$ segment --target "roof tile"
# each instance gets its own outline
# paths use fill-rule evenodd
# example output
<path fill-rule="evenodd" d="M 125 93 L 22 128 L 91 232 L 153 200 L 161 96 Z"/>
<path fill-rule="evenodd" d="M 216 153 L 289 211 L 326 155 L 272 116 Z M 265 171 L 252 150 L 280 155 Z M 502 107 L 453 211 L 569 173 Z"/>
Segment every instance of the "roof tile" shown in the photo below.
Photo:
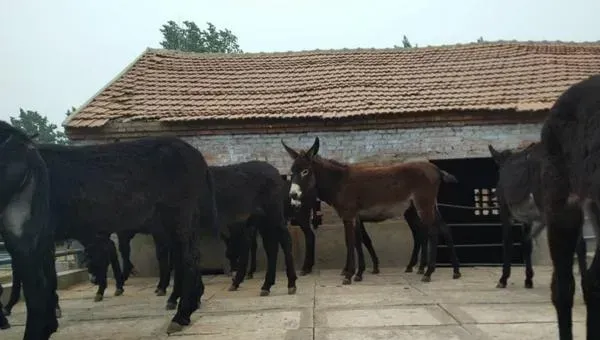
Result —
<path fill-rule="evenodd" d="M 308 117 L 326 119 L 357 116 L 374 116 L 382 114 L 464 110 L 501 110 L 534 111 L 548 109 L 560 93 L 573 83 L 600 71 L 600 43 L 510 42 L 499 42 L 409 49 L 314 51 L 279 53 L 215 54 L 188 53 L 150 48 L 126 71 L 67 120 L 64 125 L 70 127 L 100 126 L 116 120 L 179 121 L 262 118 L 286 119 Z"/>

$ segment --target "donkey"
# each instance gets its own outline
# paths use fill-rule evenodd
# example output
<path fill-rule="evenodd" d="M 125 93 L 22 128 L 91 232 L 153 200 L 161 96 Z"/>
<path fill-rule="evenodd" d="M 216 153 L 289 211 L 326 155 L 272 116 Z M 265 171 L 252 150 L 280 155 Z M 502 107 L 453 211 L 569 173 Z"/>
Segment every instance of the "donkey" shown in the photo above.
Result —
<path fill-rule="evenodd" d="M 239 240 L 240 267 L 233 279 L 228 291 L 235 291 L 243 281 L 247 269 L 250 237 L 253 233 L 251 228 L 244 227 L 249 219 L 251 226 L 255 226 L 262 237 L 266 252 L 268 265 L 264 283 L 261 289 L 260 296 L 269 296 L 271 286 L 275 284 L 278 244 L 283 248 L 288 284 L 288 294 L 295 294 L 297 277 L 291 252 L 291 238 L 284 219 L 284 209 L 280 194 L 284 183 L 277 169 L 268 163 L 261 161 L 250 161 L 226 166 L 211 166 L 210 170 L 214 179 L 215 191 L 215 198 L 218 214 L 218 220 L 217 224 L 222 237 L 227 245 L 233 240 Z M 179 293 L 176 286 L 168 300 L 167 309 L 176 304 Z M 122 244 L 128 246 L 129 241 Z"/>
<path fill-rule="evenodd" d="M 560 340 L 572 339 L 572 310 L 575 285 L 573 273 L 573 255 L 582 231 L 584 211 L 590 217 L 597 238 L 600 234 L 600 74 L 596 74 L 572 85 L 561 94 L 553 105 L 541 129 L 542 167 L 541 183 L 544 189 L 542 193 L 542 205 L 547 228 L 548 240 L 553 267 L 551 288 L 552 292 L 552 301 L 557 313 Z M 597 241 L 594 257 L 589 268 L 581 273 L 584 299 L 587 311 L 586 333 L 588 339 L 600 339 L 600 245 Z"/>
<path fill-rule="evenodd" d="M 488 147 L 493 159 L 499 167 L 499 177 L 496 187 L 496 194 L 499 206 L 503 232 L 503 265 L 502 274 L 496 288 L 506 288 L 511 272 L 511 265 L 513 245 L 512 236 L 512 227 L 511 218 L 523 224 L 523 232 L 522 247 L 525 263 L 525 279 L 524 286 L 529 289 L 533 288 L 533 278 L 534 274 L 531 257 L 532 253 L 532 241 L 545 227 L 541 210 L 542 189 L 541 182 L 541 162 L 542 148 L 540 143 L 533 143 L 526 148 L 518 151 L 505 150 L 497 151 L 490 144 Z M 580 272 L 584 272 L 587 268 L 586 261 L 586 247 L 585 242 L 581 233 L 577 248 L 576 247 Z"/>
<path fill-rule="evenodd" d="M 456 182 L 456 178 L 429 162 L 410 162 L 388 166 L 371 166 L 346 164 L 333 160 L 323 158 L 317 155 L 319 148 L 319 139 L 317 136 L 312 146 L 306 151 L 297 151 L 289 147 L 282 141 L 283 146 L 294 161 L 291 168 L 292 182 L 290 193 L 291 205 L 300 206 L 303 193 L 315 187 L 320 199 L 333 207 L 341 218 L 344 224 L 347 255 L 347 266 L 342 284 L 351 284 L 356 268 L 353 248 L 360 254 L 362 250 L 362 234 L 355 232 L 357 218 L 361 217 L 378 220 L 387 219 L 404 214 L 412 201 L 424 226 L 428 231 L 429 241 L 428 267 L 422 278 L 423 282 L 429 282 L 434 271 L 437 252 L 438 233 L 440 220 L 436 217 L 438 188 L 442 182 Z M 356 276 L 360 282 L 365 268 L 364 262 L 360 264 Z"/>
<path fill-rule="evenodd" d="M 56 292 L 57 285 L 54 258 L 53 226 L 50 222 L 50 192 L 47 166 L 30 137 L 18 129 L 3 121 L 0 121 L 0 182 L 0 233 L 15 265 L 22 274 L 23 289 L 26 300 L 27 317 L 24 335 L 24 339 L 48 339 L 59 328 L 55 309 L 58 299 Z"/>
<path fill-rule="evenodd" d="M 87 248 L 90 262 L 104 267 L 104 276 L 109 263 L 110 233 L 124 231 L 137 231 L 150 224 L 155 229 L 168 236 L 174 252 L 175 286 L 181 290 L 182 299 L 167 330 L 169 334 L 180 330 L 190 323 L 190 316 L 198 308 L 204 287 L 201 278 L 199 239 L 205 234 L 216 234 L 216 207 L 214 199 L 212 178 L 203 155 L 189 144 L 177 138 L 163 137 L 159 138 L 147 138 L 101 145 L 80 146 L 38 145 L 42 157 L 49 169 L 52 224 L 57 226 L 57 239 L 75 238 Z M 149 224 L 156 219 L 161 223 Z"/>

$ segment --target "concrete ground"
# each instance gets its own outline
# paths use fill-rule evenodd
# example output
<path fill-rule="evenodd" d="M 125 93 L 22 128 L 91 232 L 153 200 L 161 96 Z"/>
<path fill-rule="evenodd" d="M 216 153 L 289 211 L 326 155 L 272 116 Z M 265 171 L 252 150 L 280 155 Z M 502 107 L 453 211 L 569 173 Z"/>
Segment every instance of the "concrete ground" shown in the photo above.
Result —
<path fill-rule="evenodd" d="M 205 277 L 206 290 L 200 310 L 193 314 L 192 324 L 174 337 L 178 339 L 244 340 L 307 339 L 353 339 L 445 339 L 554 339 L 558 338 L 555 313 L 550 301 L 549 280 L 551 268 L 537 266 L 534 290 L 523 289 L 523 268 L 513 268 L 513 275 L 508 288 L 503 290 L 494 288 L 501 268 L 463 268 L 463 278 L 452 281 L 450 268 L 438 268 L 431 283 L 421 283 L 419 274 L 403 273 L 399 268 L 384 268 L 379 275 L 365 274 L 364 281 L 347 286 L 342 286 L 338 270 L 327 270 L 298 279 L 298 295 L 287 295 L 284 272 L 277 272 L 277 283 L 269 297 L 258 297 L 264 272 L 243 283 L 238 292 L 227 292 L 230 278 L 223 276 Z M 166 339 L 165 329 L 174 312 L 163 310 L 167 298 L 154 296 L 155 278 L 133 278 L 128 282 L 124 296 L 113 297 L 114 287 L 111 281 L 104 301 L 97 303 L 92 302 L 95 288 L 85 282 L 60 292 L 63 314 L 59 330 L 51 339 Z M 574 339 L 584 339 L 585 311 L 578 282 L 574 312 Z M 24 313 L 22 302 L 10 318 L 14 328 L 0 332 L 2 340 L 22 339 Z"/>

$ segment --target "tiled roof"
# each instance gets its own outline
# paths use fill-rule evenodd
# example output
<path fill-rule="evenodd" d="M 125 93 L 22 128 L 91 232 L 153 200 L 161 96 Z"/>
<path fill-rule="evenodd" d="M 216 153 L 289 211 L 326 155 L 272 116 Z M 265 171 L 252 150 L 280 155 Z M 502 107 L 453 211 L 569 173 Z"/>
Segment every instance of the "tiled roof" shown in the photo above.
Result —
<path fill-rule="evenodd" d="M 190 121 L 194 120 L 268 118 L 283 119 L 311 117 L 320 119 L 443 111 L 488 110 L 536 111 L 548 109 L 560 93 L 573 83 L 600 71 L 600 43 L 522 42 L 498 42 L 409 49 L 380 49 L 328 50 L 276 53 L 216 54 L 188 53 L 149 48 L 121 74 L 64 122 L 66 127 L 86 127 L 101 126 L 110 121 Z"/>

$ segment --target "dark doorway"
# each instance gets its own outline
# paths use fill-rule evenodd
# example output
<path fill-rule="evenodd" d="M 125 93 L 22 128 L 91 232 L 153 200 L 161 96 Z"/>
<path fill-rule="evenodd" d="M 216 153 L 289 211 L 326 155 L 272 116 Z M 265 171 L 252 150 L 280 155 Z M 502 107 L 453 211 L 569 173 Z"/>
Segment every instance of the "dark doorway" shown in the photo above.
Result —
<path fill-rule="evenodd" d="M 490 158 L 470 158 L 466 159 L 454 159 L 430 160 L 439 167 L 452 174 L 458 179 L 459 183 L 453 184 L 443 184 L 440 189 L 438 203 L 481 208 L 479 209 L 468 209 L 440 206 L 439 211 L 450 228 L 452 233 L 458 257 L 462 265 L 485 265 L 496 266 L 502 264 L 502 231 L 495 193 L 495 188 L 498 177 L 498 169 L 496 163 Z M 520 223 L 512 226 L 514 246 L 512 264 L 524 264 L 521 245 L 522 229 Z M 450 265 L 449 251 L 444 239 L 440 236 L 437 261 L 442 266 Z"/>

